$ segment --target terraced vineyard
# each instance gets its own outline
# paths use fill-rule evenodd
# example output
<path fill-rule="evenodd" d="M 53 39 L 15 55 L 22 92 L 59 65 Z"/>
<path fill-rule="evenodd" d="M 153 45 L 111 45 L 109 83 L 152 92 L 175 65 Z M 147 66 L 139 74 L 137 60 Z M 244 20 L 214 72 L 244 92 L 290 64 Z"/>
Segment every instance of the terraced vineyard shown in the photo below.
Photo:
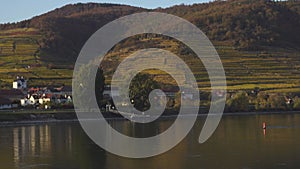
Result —
<path fill-rule="evenodd" d="M 223 60 L 224 66 L 226 72 L 228 83 L 228 89 L 236 90 L 237 89 L 253 89 L 254 87 L 258 87 L 265 90 L 269 90 L 272 92 L 300 92 L 300 78 L 299 63 L 300 65 L 299 57 L 299 53 L 291 50 L 279 50 L 275 48 L 268 50 L 268 52 L 237 52 L 230 48 L 224 49 L 224 51 L 220 50 L 221 59 Z"/>
<path fill-rule="evenodd" d="M 26 77 L 29 81 L 29 86 L 34 86 L 71 84 L 72 68 L 78 54 L 85 41 L 98 29 L 107 23 L 122 16 L 143 11 L 154 11 L 172 14 L 186 19 L 201 29 L 213 42 L 221 58 L 226 73 L 228 90 L 250 90 L 258 88 L 272 92 L 300 93 L 300 52 L 299 45 L 300 41 L 299 34 L 300 17 L 299 16 L 299 1 L 260 1 L 254 2 L 242 0 L 234 1 L 216 1 L 209 3 L 190 5 L 178 5 L 168 8 L 151 10 L 124 5 L 91 3 L 67 5 L 63 7 L 25 21 L 17 23 L 0 25 L 0 87 L 10 88 L 13 81 L 17 75 Z M 134 38 L 119 44 L 108 54 L 103 65 L 107 83 L 109 83 L 114 70 L 122 60 L 137 50 L 151 47 L 168 50 L 181 57 L 192 70 L 198 82 L 200 90 L 208 90 L 210 85 L 206 71 L 200 61 L 187 48 L 168 38 L 151 37 L 145 36 L 142 38 Z M 156 70 L 149 70 L 148 73 L 155 75 L 155 79 L 165 84 L 175 84 L 173 80 L 163 72 Z M 178 66 L 174 65 L 174 69 L 179 70 Z M 252 50 L 251 53 L 245 50 Z"/>
<path fill-rule="evenodd" d="M 26 77 L 29 81 L 29 86 L 37 86 L 53 84 L 71 84 L 72 70 L 68 69 L 52 69 L 48 63 L 42 61 L 40 57 L 39 45 L 39 41 L 42 37 L 38 30 L 28 28 L 26 29 L 16 29 L 5 31 L 0 31 L 0 76 L 1 81 L 0 83 L 2 88 L 10 88 L 13 80 L 18 76 L 22 76 Z"/>
<path fill-rule="evenodd" d="M 300 53 L 294 50 L 270 48 L 271 49 L 261 52 L 255 52 L 239 51 L 229 46 L 224 42 L 214 42 L 214 43 L 223 63 L 227 78 L 228 90 L 251 90 L 256 87 L 273 92 L 297 93 L 300 92 Z M 0 31 L 0 76 L 2 88 L 10 88 L 12 83 L 16 76 L 23 76 L 29 79 L 29 86 L 58 85 L 65 84 L 70 86 L 72 77 L 72 64 L 67 68 L 55 68 L 55 66 L 41 59 L 41 54 L 39 50 L 39 40 L 43 37 L 36 29 L 15 29 L 7 31 Z M 189 54 L 180 54 L 181 49 L 175 41 L 168 40 L 157 39 L 143 39 L 141 44 L 137 48 L 136 44 L 132 46 L 127 46 L 121 49 L 117 48 L 107 55 L 105 60 L 107 69 L 106 68 L 107 83 L 109 83 L 114 68 L 126 57 L 131 54 L 139 48 L 145 48 L 149 42 L 155 47 L 163 48 L 172 52 L 179 54 L 184 61 L 189 65 L 195 76 L 198 82 L 200 90 L 209 90 L 210 83 L 205 69 L 202 64 Z M 176 82 L 161 71 L 153 70 L 149 70 L 148 73 L 156 75 L 156 79 L 167 84 L 173 84 Z"/>
<path fill-rule="evenodd" d="M 264 51 L 250 52 L 237 50 L 223 42 L 213 42 L 219 54 L 223 64 L 226 74 L 228 90 L 252 90 L 255 88 L 259 88 L 262 90 L 267 90 L 271 92 L 296 93 L 300 93 L 300 54 L 297 50 L 273 48 Z M 156 39 L 156 43 L 153 43 L 153 39 L 149 40 L 142 40 L 143 43 L 155 44 L 149 47 L 157 47 L 165 49 L 177 54 L 179 56 L 187 63 L 193 72 L 197 80 L 199 88 L 202 90 L 209 90 L 210 83 L 205 69 L 201 62 L 191 54 L 180 54 L 182 50 L 178 44 L 171 40 L 166 40 Z M 133 53 L 137 50 L 138 46 L 133 47 L 126 47 L 121 50 L 115 50 L 106 56 L 105 60 L 107 64 L 105 67 L 108 83 L 110 79 L 115 67 L 127 56 Z M 169 75 L 167 75 L 161 71 L 155 70 L 148 70 L 147 72 L 154 75 L 156 79 L 166 84 L 173 84 L 176 82 L 171 79 Z M 174 69 L 179 69 L 174 64 Z"/>

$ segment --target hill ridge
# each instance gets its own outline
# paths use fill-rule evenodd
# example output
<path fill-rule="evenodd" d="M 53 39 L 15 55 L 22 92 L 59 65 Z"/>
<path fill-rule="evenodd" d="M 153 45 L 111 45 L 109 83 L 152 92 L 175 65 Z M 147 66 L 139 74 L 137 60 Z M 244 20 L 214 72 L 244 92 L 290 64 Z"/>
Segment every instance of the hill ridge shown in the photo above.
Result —
<path fill-rule="evenodd" d="M 74 4 L 64 6 L 32 19 L 13 24 L 0 25 L 0 64 L 0 76 L 4 86 L 8 87 L 16 75 L 23 75 L 29 78 L 29 84 L 70 84 L 72 76 L 72 67 L 82 46 L 93 33 L 107 23 L 120 17 L 138 12 L 151 11 L 169 13 L 188 20 L 205 32 L 215 45 L 224 64 L 228 80 L 229 89 L 247 89 L 257 86 L 269 90 L 300 91 L 299 83 L 300 79 L 300 60 L 299 56 L 300 38 L 299 34 L 300 20 L 300 2 L 294 2 L 290 1 L 282 2 L 265 1 L 261 0 L 254 3 L 246 0 L 232 0 L 230 1 L 216 1 L 208 3 L 189 5 L 178 5 L 167 8 L 147 9 L 125 5 L 107 4 Z M 136 49 L 144 48 L 149 46 L 165 48 L 186 58 L 188 62 L 193 64 L 197 78 L 202 86 L 207 87 L 210 81 L 204 76 L 204 68 L 193 63 L 191 52 L 186 47 L 171 39 L 154 35 L 141 35 L 123 41 L 111 50 L 108 68 L 115 66 L 118 60 Z M 16 52 L 12 52 L 14 42 L 16 46 Z M 165 80 L 162 76 L 158 79 Z M 155 74 L 160 72 L 149 72 Z"/>

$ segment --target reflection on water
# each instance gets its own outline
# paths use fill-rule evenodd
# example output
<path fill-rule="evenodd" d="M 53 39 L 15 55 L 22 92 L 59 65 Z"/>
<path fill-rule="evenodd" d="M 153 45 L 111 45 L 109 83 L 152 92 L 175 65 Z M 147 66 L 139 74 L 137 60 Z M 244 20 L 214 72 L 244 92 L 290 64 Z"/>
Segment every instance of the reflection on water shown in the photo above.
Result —
<path fill-rule="evenodd" d="M 13 154 L 14 166 L 17 168 L 21 168 L 24 163 L 24 161 L 28 160 L 28 158 L 32 157 L 33 159 L 42 155 L 52 154 L 52 146 L 54 146 L 52 142 L 51 127 L 48 125 L 41 125 L 39 126 L 31 126 L 15 127 L 11 127 L 6 131 L 12 131 L 13 135 Z M 66 130 L 65 136 L 64 140 L 66 144 L 61 146 L 66 146 L 69 150 L 73 150 L 70 144 L 72 142 L 71 127 L 67 127 Z M 35 164 L 36 167 L 38 165 L 36 164 Z M 34 165 L 31 165 L 31 167 L 34 166 Z"/>
<path fill-rule="evenodd" d="M 179 169 L 200 169 L 202 168 L 213 169 L 300 169 L 300 115 L 253 115 L 249 116 L 227 116 L 223 118 L 217 130 L 211 138 L 204 145 L 197 142 L 205 118 L 199 118 L 199 119 L 190 133 L 180 144 L 173 149 L 159 156 L 145 159 L 131 159 L 119 157 L 106 152 L 93 143 L 85 134 L 78 123 L 53 123 L 40 125 L 0 127 L 0 159 L 1 169 L 17 169 L 21 168 L 40 169 L 66 169 L 64 168 L 77 169 L 103 168 L 112 169 L 162 169 L 166 168 Z M 165 119 L 147 126 L 132 123 L 125 120 L 118 120 L 109 122 L 115 129 L 130 136 L 139 137 L 147 137 L 164 131 L 173 123 L 174 119 L 167 120 Z M 263 131 L 262 126 L 263 121 L 267 123 L 267 129 Z M 158 147 L 163 146 L 161 143 Z"/>
<path fill-rule="evenodd" d="M 97 163 L 105 160 L 104 151 L 99 148 L 92 143 L 83 132 L 78 123 L 68 123 L 66 124 L 58 123 L 56 124 L 50 124 L 26 126 L 4 127 L 0 128 L 1 137 L 0 148 L 0 158 L 1 168 L 9 169 L 16 168 L 38 168 L 36 169 L 45 168 L 89 168 L 100 165 Z M 94 158 L 90 158 L 93 154 Z M 102 157 L 99 161 L 98 157 Z"/>

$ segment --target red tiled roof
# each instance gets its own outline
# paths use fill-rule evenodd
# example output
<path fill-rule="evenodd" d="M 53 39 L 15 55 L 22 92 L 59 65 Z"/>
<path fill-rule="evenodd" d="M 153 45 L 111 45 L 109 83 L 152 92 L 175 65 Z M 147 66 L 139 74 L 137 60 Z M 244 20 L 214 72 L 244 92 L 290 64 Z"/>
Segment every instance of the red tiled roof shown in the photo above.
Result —
<path fill-rule="evenodd" d="M 33 88 L 33 87 L 28 90 L 30 91 L 39 91 L 41 89 L 39 88 Z"/>
<path fill-rule="evenodd" d="M 45 98 L 51 98 L 53 95 L 54 94 L 46 94 Z"/>

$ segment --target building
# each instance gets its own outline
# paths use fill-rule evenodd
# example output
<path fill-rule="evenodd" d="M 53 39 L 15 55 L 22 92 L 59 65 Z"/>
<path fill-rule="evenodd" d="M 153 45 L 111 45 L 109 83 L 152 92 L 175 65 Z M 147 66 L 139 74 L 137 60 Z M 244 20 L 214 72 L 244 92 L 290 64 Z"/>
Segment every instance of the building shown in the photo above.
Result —
<path fill-rule="evenodd" d="M 40 96 L 38 103 L 40 104 L 44 104 L 48 102 L 51 102 L 52 96 L 51 94 L 43 94 L 41 98 Z"/>
<path fill-rule="evenodd" d="M 160 97 L 164 96 L 163 95 L 163 93 L 164 93 L 165 96 L 171 98 L 175 98 L 177 93 L 180 91 L 179 87 L 175 86 L 167 86 L 169 87 L 164 87 L 166 88 L 160 89 L 164 92 L 162 93 L 161 92 L 157 92 L 156 95 Z"/>
<path fill-rule="evenodd" d="M 185 87 L 181 93 L 182 98 L 185 100 L 191 100 L 198 99 L 194 97 L 197 95 L 199 95 L 199 91 L 192 88 Z"/>
<path fill-rule="evenodd" d="M 6 98 L 0 97 L 0 109 L 10 109 L 14 106 L 12 106 L 12 102 L 8 99 Z"/>
<path fill-rule="evenodd" d="M 13 83 L 13 89 L 26 89 L 27 87 L 27 80 L 25 80 L 23 76 L 21 77 L 17 76 L 17 78 Z"/>
<path fill-rule="evenodd" d="M 107 85 L 104 87 L 103 96 L 105 98 L 110 98 L 120 96 L 119 89 L 120 88 L 114 87 L 109 86 L 111 85 Z"/>
<path fill-rule="evenodd" d="M 61 103 L 65 104 L 63 103 L 72 103 L 72 96 L 66 95 L 56 95 L 54 101 L 54 102 L 59 104 Z"/>
<path fill-rule="evenodd" d="M 28 94 L 27 97 L 26 97 L 22 99 L 20 99 L 20 102 L 21 106 L 25 106 L 23 107 L 30 105 L 35 105 L 39 103 L 39 97 L 36 95 L 32 95 Z"/>
<path fill-rule="evenodd" d="M 61 90 L 61 94 L 64 95 L 72 95 L 72 86 L 63 86 Z"/>
<path fill-rule="evenodd" d="M 48 89 L 52 94 L 59 95 L 72 95 L 72 86 L 62 86 L 60 87 L 48 87 Z"/>
<path fill-rule="evenodd" d="M 10 100 L 13 101 L 19 100 L 23 98 L 24 97 L 24 93 L 20 90 L 16 89 L 10 89 L 8 90 L 0 90 L 0 96 Z"/>

